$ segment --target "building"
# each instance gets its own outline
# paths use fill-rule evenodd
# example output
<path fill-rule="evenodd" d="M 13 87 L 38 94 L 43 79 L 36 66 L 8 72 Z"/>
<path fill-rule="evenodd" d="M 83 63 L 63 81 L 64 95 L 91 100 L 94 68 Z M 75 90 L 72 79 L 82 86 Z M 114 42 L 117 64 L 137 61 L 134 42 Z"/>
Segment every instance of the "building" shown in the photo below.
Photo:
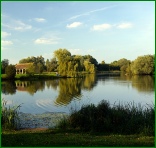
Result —
<path fill-rule="evenodd" d="M 19 64 L 16 64 L 15 66 L 16 70 L 16 74 L 26 74 L 26 70 L 34 63 L 23 63 Z"/>

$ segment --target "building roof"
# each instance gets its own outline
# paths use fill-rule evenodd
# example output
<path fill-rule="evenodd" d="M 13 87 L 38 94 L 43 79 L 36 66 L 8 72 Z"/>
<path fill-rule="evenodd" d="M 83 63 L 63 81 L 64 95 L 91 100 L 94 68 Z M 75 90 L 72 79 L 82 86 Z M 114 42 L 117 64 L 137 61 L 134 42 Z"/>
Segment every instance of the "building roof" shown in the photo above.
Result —
<path fill-rule="evenodd" d="M 16 69 L 28 69 L 29 66 L 33 64 L 34 63 L 20 63 L 22 64 L 17 64 L 15 65 Z"/>

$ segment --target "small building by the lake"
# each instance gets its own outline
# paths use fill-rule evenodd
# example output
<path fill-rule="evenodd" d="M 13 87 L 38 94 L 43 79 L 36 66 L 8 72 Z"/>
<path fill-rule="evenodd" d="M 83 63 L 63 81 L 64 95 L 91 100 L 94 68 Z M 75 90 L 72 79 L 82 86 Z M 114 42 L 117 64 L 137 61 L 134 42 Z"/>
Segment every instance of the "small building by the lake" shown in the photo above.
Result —
<path fill-rule="evenodd" d="M 26 70 L 34 63 L 19 63 L 21 64 L 16 64 L 15 66 L 16 70 L 16 74 L 26 74 Z"/>

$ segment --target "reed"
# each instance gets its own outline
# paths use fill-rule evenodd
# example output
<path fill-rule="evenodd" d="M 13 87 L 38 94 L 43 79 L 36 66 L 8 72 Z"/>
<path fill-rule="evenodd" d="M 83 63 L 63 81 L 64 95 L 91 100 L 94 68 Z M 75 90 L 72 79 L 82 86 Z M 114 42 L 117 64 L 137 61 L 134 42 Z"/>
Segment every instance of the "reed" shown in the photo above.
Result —
<path fill-rule="evenodd" d="M 65 127 L 76 129 L 87 132 L 97 132 L 109 134 L 124 134 L 128 135 L 135 134 L 139 134 L 151 136 L 154 136 L 155 130 L 155 109 L 154 105 L 152 106 L 147 105 L 145 106 L 141 106 L 141 104 L 138 104 L 138 105 L 133 102 L 128 103 L 124 104 L 119 102 L 118 104 L 114 104 L 112 107 L 109 102 L 105 100 L 102 100 L 96 107 L 94 104 L 86 105 L 82 106 L 80 110 L 78 111 L 72 112 L 70 116 L 62 121 L 59 122 L 63 124 L 64 125 L 69 125 L 67 126 L 60 126 L 58 127 L 63 129 Z"/>
<path fill-rule="evenodd" d="M 1 112 L 1 120 L 2 130 L 8 130 L 6 129 L 12 130 L 10 129 L 15 129 L 19 128 L 20 122 L 18 114 L 19 116 L 19 110 L 21 106 L 21 105 L 16 106 L 16 105 L 11 107 L 11 106 L 8 107 L 6 106 L 7 102 L 6 100 L 2 99 Z"/>

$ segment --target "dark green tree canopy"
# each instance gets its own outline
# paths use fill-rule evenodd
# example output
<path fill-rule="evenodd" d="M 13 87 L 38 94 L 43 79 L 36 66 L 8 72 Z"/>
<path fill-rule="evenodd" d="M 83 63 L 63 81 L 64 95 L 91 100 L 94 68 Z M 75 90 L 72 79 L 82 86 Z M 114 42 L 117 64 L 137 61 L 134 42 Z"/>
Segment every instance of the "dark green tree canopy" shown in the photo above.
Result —
<path fill-rule="evenodd" d="M 9 64 L 9 60 L 7 59 L 5 59 L 1 61 L 1 73 L 4 74 L 5 73 L 5 69 Z"/>
<path fill-rule="evenodd" d="M 15 66 L 10 64 L 10 65 L 7 66 L 5 70 L 5 72 L 8 78 L 10 79 L 14 79 L 16 74 L 16 71 Z"/>
<path fill-rule="evenodd" d="M 38 56 L 36 57 L 32 56 L 32 57 L 25 58 L 20 60 L 19 63 L 33 63 L 36 68 L 34 72 L 37 73 L 41 73 L 46 69 L 45 66 L 45 62 L 43 57 L 42 56 Z"/>

